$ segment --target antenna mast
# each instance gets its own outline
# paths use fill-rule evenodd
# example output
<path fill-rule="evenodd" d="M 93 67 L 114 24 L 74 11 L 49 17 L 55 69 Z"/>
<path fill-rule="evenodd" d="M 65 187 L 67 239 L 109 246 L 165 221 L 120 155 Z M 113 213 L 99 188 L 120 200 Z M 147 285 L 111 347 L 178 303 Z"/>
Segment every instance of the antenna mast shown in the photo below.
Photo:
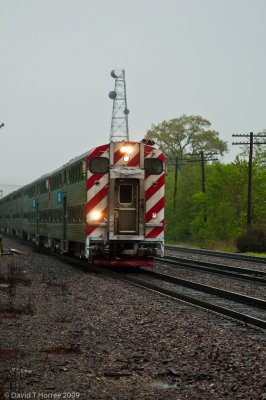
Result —
<path fill-rule="evenodd" d="M 129 141 L 128 122 L 128 117 L 129 111 L 127 107 L 126 91 L 125 74 L 125 69 L 111 70 L 111 75 L 115 80 L 115 89 L 109 93 L 109 98 L 113 100 L 112 118 L 111 125 L 110 138 L 110 142 L 121 141 L 119 140 Z"/>

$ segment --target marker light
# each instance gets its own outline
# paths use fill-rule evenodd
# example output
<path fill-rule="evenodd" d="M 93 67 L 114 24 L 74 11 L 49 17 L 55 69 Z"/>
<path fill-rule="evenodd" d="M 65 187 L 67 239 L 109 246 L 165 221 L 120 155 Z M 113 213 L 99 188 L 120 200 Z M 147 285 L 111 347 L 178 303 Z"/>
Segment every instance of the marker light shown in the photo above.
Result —
<path fill-rule="evenodd" d="M 157 218 L 157 213 L 152 213 L 152 218 L 155 219 Z"/>
<path fill-rule="evenodd" d="M 91 219 L 97 221 L 101 219 L 102 214 L 101 212 L 96 210 L 97 211 L 93 211 L 91 215 Z"/>

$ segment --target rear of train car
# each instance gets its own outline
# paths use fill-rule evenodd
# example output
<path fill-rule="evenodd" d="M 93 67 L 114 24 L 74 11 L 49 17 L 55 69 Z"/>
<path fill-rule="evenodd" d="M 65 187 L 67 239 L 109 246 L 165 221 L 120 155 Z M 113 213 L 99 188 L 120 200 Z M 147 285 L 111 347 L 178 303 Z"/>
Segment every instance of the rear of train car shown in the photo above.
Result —
<path fill-rule="evenodd" d="M 153 256 L 162 256 L 164 252 L 164 197 L 165 175 L 165 158 L 163 152 L 143 142 L 114 142 L 100 146 L 74 159 L 55 171 L 46 175 L 0 200 L 0 228 L 4 231 L 34 242 L 37 245 L 43 246 L 62 253 L 68 253 L 87 258 L 96 265 L 119 266 L 153 266 Z"/>

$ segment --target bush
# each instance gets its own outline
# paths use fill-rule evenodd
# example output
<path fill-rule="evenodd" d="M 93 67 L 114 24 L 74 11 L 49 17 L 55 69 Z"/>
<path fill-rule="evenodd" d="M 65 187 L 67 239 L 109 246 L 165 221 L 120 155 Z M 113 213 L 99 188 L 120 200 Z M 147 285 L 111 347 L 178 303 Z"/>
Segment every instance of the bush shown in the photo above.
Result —
<path fill-rule="evenodd" d="M 266 225 L 254 225 L 249 228 L 247 232 L 244 233 L 237 238 L 237 244 L 236 242 L 237 249 L 241 252 L 245 252 L 249 251 L 256 252 L 266 252 Z"/>

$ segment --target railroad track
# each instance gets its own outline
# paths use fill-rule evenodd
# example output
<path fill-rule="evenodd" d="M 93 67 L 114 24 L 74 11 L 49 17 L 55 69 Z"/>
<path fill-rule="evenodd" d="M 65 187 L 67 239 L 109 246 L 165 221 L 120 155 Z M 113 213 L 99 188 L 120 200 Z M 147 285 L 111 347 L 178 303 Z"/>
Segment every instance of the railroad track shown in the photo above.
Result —
<path fill-rule="evenodd" d="M 266 284 L 266 272 L 254 269 L 250 269 L 232 266 L 225 265 L 209 262 L 197 260 L 193 260 L 181 257 L 170 256 L 166 256 L 162 258 L 155 258 L 158 262 L 168 265 L 185 268 L 192 270 L 197 270 L 205 272 L 217 274 L 250 281 L 257 283 L 262 283 Z"/>
<path fill-rule="evenodd" d="M 186 247 L 170 245 L 166 245 L 168 246 L 165 246 L 165 250 L 175 251 L 193 254 L 205 255 L 209 256 L 227 258 L 235 260 L 237 260 L 249 262 L 261 263 L 266 265 L 266 257 L 252 256 L 242 255 L 244 254 L 231 253 L 221 252 L 204 249 L 199 249 Z"/>
<path fill-rule="evenodd" d="M 140 274 L 120 274 L 120 278 L 128 282 L 136 284 L 141 287 L 150 289 L 158 293 L 163 294 L 175 299 L 181 300 L 193 305 L 199 306 L 205 309 L 210 310 L 227 317 L 233 318 L 238 321 L 243 322 L 256 327 L 266 329 L 266 301 L 232 292 L 201 284 L 194 282 L 181 279 L 171 276 L 144 269 L 141 269 Z"/>
<path fill-rule="evenodd" d="M 109 268 L 98 267 L 90 265 L 86 262 L 81 260 L 54 254 L 55 257 L 69 264 L 84 270 L 104 274 L 113 278 L 121 280 L 152 291 L 161 295 L 165 295 L 171 299 L 180 300 L 192 305 L 217 313 L 223 316 L 229 317 L 239 322 L 245 323 L 258 328 L 266 329 L 266 301 L 259 299 L 224 290 L 171 276 L 142 268 L 137 272 L 134 270 L 126 271 L 121 268 L 118 270 L 112 270 Z"/>

